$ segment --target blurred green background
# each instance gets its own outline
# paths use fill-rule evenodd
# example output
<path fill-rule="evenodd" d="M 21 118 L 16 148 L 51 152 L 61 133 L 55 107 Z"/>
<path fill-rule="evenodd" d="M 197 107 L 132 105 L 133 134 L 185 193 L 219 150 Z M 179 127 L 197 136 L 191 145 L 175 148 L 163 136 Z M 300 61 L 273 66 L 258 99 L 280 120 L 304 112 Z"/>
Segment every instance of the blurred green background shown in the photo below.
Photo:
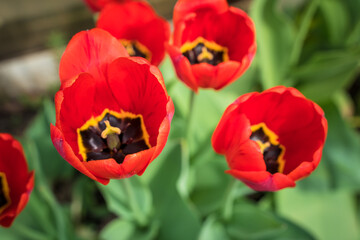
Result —
<path fill-rule="evenodd" d="M 80 0 L 46 1 L 34 1 L 6 0 L 0 2 L 0 70 L 0 131 L 14 134 L 23 144 L 30 167 L 36 170 L 36 184 L 27 207 L 16 220 L 10 229 L 0 229 L 1 239 L 258 239 L 360 239 L 360 53 L 360 0 L 274 0 L 230 1 L 230 3 L 245 9 L 255 21 L 258 51 L 251 67 L 240 79 L 221 91 L 203 90 L 196 96 L 190 122 L 189 117 L 190 91 L 177 79 L 170 61 L 167 57 L 160 68 L 164 76 L 168 91 L 175 104 L 175 114 L 168 143 L 160 157 L 150 165 L 143 176 L 110 182 L 108 186 L 101 186 L 76 171 L 58 155 L 51 142 L 48 125 L 55 122 L 55 113 L 52 99 L 59 86 L 57 71 L 58 62 L 66 44 L 72 35 L 79 31 L 93 27 L 92 15 Z M 212 151 L 210 140 L 213 131 L 226 107 L 242 94 L 253 91 L 260 91 L 276 85 L 294 86 L 324 109 L 329 126 L 328 136 L 320 165 L 309 178 L 299 181 L 296 188 L 282 190 L 274 194 L 257 194 L 238 181 L 231 193 L 234 202 L 232 219 L 222 219 L 223 204 L 233 178 L 223 172 L 227 169 L 226 160 Z M 155 1 L 149 1 L 160 14 L 170 20 L 174 1 Z M 11 9 L 20 9 L 9 18 Z M 129 198 L 129 189 L 132 189 L 133 197 Z M 188 135 L 184 136 L 185 128 L 189 128 Z"/>

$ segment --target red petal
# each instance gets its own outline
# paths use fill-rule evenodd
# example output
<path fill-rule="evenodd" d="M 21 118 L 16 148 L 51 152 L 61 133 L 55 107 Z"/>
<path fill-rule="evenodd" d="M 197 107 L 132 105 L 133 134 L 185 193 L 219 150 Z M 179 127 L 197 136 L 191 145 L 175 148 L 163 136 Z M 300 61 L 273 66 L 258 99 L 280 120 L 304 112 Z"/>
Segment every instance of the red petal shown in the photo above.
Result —
<path fill-rule="evenodd" d="M 97 176 L 104 178 L 111 179 L 116 179 L 127 178 L 132 176 L 147 167 L 152 156 L 154 152 L 155 148 L 153 148 L 139 152 L 134 154 L 130 154 L 126 156 L 123 163 L 119 165 L 113 158 L 109 159 L 92 161 L 84 162 L 84 166 L 92 173 Z"/>
<path fill-rule="evenodd" d="M 33 172 L 28 172 L 27 164 L 26 161 L 21 144 L 12 137 L 11 135 L 7 134 L 0 133 L 0 172 L 3 172 L 5 174 L 8 184 L 11 203 L 0 215 L 0 225 L 5 227 L 9 227 L 12 223 L 14 219 L 22 210 L 26 204 L 30 194 L 33 187 Z"/>
<path fill-rule="evenodd" d="M 152 52 L 151 64 L 157 65 L 162 61 L 165 51 L 164 43 L 168 41 L 170 36 L 170 27 L 167 21 L 157 15 L 150 5 L 145 2 L 130 2 L 122 4 L 116 3 L 107 5 L 101 13 L 97 22 L 97 27 L 107 30 L 109 32 L 118 39 L 137 40 L 148 48 Z M 126 19 L 126 21 L 119 21 L 119 15 L 122 19 Z"/>
<path fill-rule="evenodd" d="M 230 168 L 235 170 L 244 171 L 266 171 L 266 167 L 265 162 L 263 158 L 263 155 L 257 143 L 249 139 L 248 139 L 243 142 L 231 147 L 226 154 L 226 159 Z"/>
<path fill-rule="evenodd" d="M 21 144 L 17 141 L 9 134 L 0 134 L 0 154 L 1 152 L 0 161 L 0 172 L 5 173 L 9 187 L 10 191 L 10 197 L 12 204 L 3 212 L 4 214 L 12 209 L 17 207 L 20 196 L 25 190 L 25 189 L 29 174 L 26 160 L 23 151 Z"/>
<path fill-rule="evenodd" d="M 256 52 L 255 29 L 252 20 L 242 10 L 231 7 L 229 10 L 221 14 L 217 14 L 210 11 L 192 15 L 175 25 L 174 39 L 174 43 L 179 47 L 187 41 L 191 42 L 200 37 L 202 37 L 209 41 L 213 41 L 222 46 L 227 48 L 230 60 L 242 62 L 244 58 L 248 58 L 247 62 L 251 62 Z"/>
<path fill-rule="evenodd" d="M 170 34 L 170 25 L 163 18 L 157 18 L 138 29 L 137 34 L 138 32 L 139 36 L 135 38 L 141 43 L 145 45 L 152 53 L 151 63 L 156 66 L 160 64 L 163 59 L 165 55 L 165 43 L 169 42 Z"/>
<path fill-rule="evenodd" d="M 205 0 L 201 1 L 187 0 L 178 0 L 174 8 L 173 18 L 173 22 L 175 23 L 183 19 L 187 14 L 198 11 L 213 11 L 219 13 L 226 11 L 228 9 L 228 5 L 226 0 Z"/>
<path fill-rule="evenodd" d="M 90 178 L 99 182 L 105 185 L 109 183 L 109 179 L 105 179 L 100 176 L 96 176 L 89 171 L 84 165 L 84 161 L 83 163 L 74 153 L 72 149 L 69 144 L 65 141 L 63 133 L 56 127 L 51 124 L 50 128 L 52 141 L 55 147 L 61 156 L 70 164 L 79 171 L 84 174 Z"/>
<path fill-rule="evenodd" d="M 66 88 L 56 95 L 55 102 L 56 107 L 58 112 L 58 119 L 56 123 L 57 127 L 61 130 L 68 144 L 72 147 L 74 152 L 78 154 L 77 129 L 79 128 L 87 121 L 93 116 L 93 110 L 95 94 L 95 81 L 92 76 L 86 73 L 82 73 L 71 86 Z"/>
<path fill-rule="evenodd" d="M 249 139 L 251 132 L 249 122 L 245 115 L 241 114 L 238 114 L 237 108 L 237 104 L 231 104 L 225 111 L 216 128 L 212 136 L 212 145 L 215 151 L 220 154 L 225 154 L 229 150 L 231 146 L 237 143 L 241 143 Z"/>
<path fill-rule="evenodd" d="M 234 61 L 251 63 L 251 62 L 255 55 L 256 49 L 255 32 L 255 28 L 254 24 L 249 16 L 245 12 L 238 8 L 230 7 L 229 11 L 215 18 L 212 18 L 213 22 L 210 23 L 205 26 L 206 31 L 206 35 L 210 40 L 212 39 L 216 41 L 219 45 L 224 46 L 228 48 L 229 58 Z M 228 26 L 225 28 L 222 26 Z"/>
<path fill-rule="evenodd" d="M 227 61 L 214 66 L 206 63 L 196 64 L 192 65 L 191 67 L 193 74 L 197 80 L 199 87 L 206 88 L 213 88 L 218 90 L 228 85 L 237 79 L 241 75 L 243 74 L 250 64 L 250 61 L 246 64 L 242 64 L 238 62 L 232 61 Z"/>
<path fill-rule="evenodd" d="M 163 120 L 160 126 L 158 135 L 157 139 L 157 143 L 155 151 L 150 161 L 150 163 L 159 155 L 165 146 L 170 130 L 170 126 L 174 113 L 174 105 L 170 96 L 166 107 L 167 113 L 166 117 Z"/>
<path fill-rule="evenodd" d="M 249 121 L 244 114 L 239 113 L 236 108 L 237 104 L 233 104 L 228 107 L 214 132 L 212 139 L 212 143 L 214 150 L 218 153 L 226 155 L 226 159 L 230 168 L 243 171 L 255 171 L 266 170 L 265 161 L 264 163 L 263 156 L 258 145 L 254 141 L 250 140 L 251 131 Z"/>
<path fill-rule="evenodd" d="M 150 64 L 145 59 L 135 58 L 119 58 L 109 66 L 108 75 L 108 82 L 114 97 L 122 110 L 136 114 L 141 114 L 144 120 L 145 126 L 150 137 L 150 142 L 151 146 L 155 146 L 159 128 L 161 123 L 166 115 L 166 105 L 168 101 L 168 97 L 164 86 L 163 79 L 158 79 L 159 73 L 154 75 L 151 71 Z"/>
<path fill-rule="evenodd" d="M 278 173 L 273 174 L 273 175 L 266 171 L 245 171 L 229 170 L 225 172 L 242 181 L 251 188 L 257 191 L 277 191 L 284 188 L 289 187 L 293 187 L 296 185 L 294 181 L 284 174 Z"/>
<path fill-rule="evenodd" d="M 16 204 L 12 202 L 11 208 L 5 210 L 1 216 L 0 217 L 0 224 L 4 227 L 10 227 L 12 224 L 17 215 L 19 215 L 21 212 L 25 207 L 29 199 L 29 198 L 34 186 L 34 172 L 30 172 L 28 180 L 26 187 L 25 192 L 23 192 L 18 200 L 18 203 Z"/>
<path fill-rule="evenodd" d="M 64 88 L 72 84 L 79 74 L 86 72 L 91 74 L 95 80 L 99 80 L 104 79 L 104 75 L 106 72 L 107 65 L 117 58 L 123 56 L 128 56 L 128 54 L 124 47 L 119 43 L 117 39 L 112 36 L 107 32 L 101 29 L 95 29 L 80 32 L 73 37 L 69 43 L 61 59 L 59 72 L 62 88 Z"/>
<path fill-rule="evenodd" d="M 151 6 L 147 2 L 141 1 L 134 1 L 136 2 L 118 3 L 114 2 L 107 5 L 101 12 L 97 21 L 96 26 L 105 30 L 109 32 L 118 39 L 131 30 L 125 27 L 120 26 L 138 26 L 153 20 L 157 16 L 156 13 Z M 118 21 L 118 23 L 115 22 Z"/>
<path fill-rule="evenodd" d="M 63 100 L 63 91 L 58 91 L 55 95 L 54 101 L 55 105 L 56 119 L 56 126 L 60 128 L 61 128 L 60 125 L 60 113 L 61 107 Z"/>
<path fill-rule="evenodd" d="M 61 126 L 65 126 L 73 128 L 76 133 L 76 129 L 82 126 L 86 121 L 90 119 L 92 115 L 92 111 L 94 103 L 94 99 L 96 87 L 95 81 L 91 75 L 84 73 L 82 73 L 71 86 L 57 93 L 55 98 L 57 111 L 59 111 L 59 118 Z"/>
<path fill-rule="evenodd" d="M 198 91 L 198 84 L 192 71 L 192 68 L 190 63 L 186 57 L 182 55 L 182 54 L 179 49 L 171 45 L 165 44 L 166 48 L 171 58 L 178 77 L 183 82 L 191 89 L 195 92 L 197 93 Z"/>

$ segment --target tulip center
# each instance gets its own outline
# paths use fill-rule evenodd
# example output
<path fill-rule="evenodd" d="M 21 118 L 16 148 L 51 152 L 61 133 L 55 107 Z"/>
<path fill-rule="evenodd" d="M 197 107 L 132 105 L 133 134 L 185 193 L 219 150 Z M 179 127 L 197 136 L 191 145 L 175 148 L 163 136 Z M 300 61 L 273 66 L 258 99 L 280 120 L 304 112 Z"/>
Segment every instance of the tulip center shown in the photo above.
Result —
<path fill-rule="evenodd" d="M 151 57 L 152 58 L 150 50 L 145 46 L 138 41 L 136 40 L 131 40 L 121 39 L 120 41 L 127 51 L 130 56 L 137 57 L 142 57 L 148 60 L 149 61 L 151 61 Z"/>
<path fill-rule="evenodd" d="M 201 37 L 199 37 L 192 42 L 187 42 L 181 47 L 181 51 L 184 56 L 189 60 L 190 64 L 208 63 L 215 66 L 222 62 L 229 60 L 228 49 L 212 41 L 209 41 Z"/>
<path fill-rule="evenodd" d="M 89 120 L 81 127 L 77 129 L 78 139 L 79 153 L 83 158 L 84 161 L 99 160 L 111 158 L 115 159 L 118 163 L 122 163 L 124 160 L 126 155 L 136 153 L 150 148 L 149 137 L 145 127 L 142 115 L 137 115 L 127 112 L 122 112 L 120 113 L 106 109 L 99 117 L 93 117 Z"/>
<path fill-rule="evenodd" d="M 285 151 L 285 147 L 278 142 L 278 136 L 265 125 L 265 123 L 262 123 L 251 126 L 252 135 L 251 133 L 250 139 L 254 141 L 258 144 L 263 155 L 264 160 L 266 165 L 266 170 L 273 174 L 277 172 L 283 172 L 285 162 L 283 158 Z"/>
<path fill-rule="evenodd" d="M 0 213 L 1 213 L 9 206 L 11 202 L 9 193 L 9 189 L 8 184 L 5 173 L 1 172 L 0 173 Z"/>

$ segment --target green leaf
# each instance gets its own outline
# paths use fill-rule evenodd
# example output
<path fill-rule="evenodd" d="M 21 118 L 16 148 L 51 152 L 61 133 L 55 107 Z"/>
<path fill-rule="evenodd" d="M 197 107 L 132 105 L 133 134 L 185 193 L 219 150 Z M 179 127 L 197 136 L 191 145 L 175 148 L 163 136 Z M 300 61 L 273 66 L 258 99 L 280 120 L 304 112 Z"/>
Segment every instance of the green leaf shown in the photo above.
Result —
<path fill-rule="evenodd" d="M 355 206 L 352 195 L 345 191 L 322 191 L 324 192 L 303 191 L 297 188 L 292 189 L 286 189 L 277 193 L 277 206 L 279 214 L 295 222 L 313 234 L 316 239 L 358 239 L 359 235 L 358 224 L 356 216 Z"/>
<path fill-rule="evenodd" d="M 134 240 L 132 239 L 140 240 L 148 240 L 155 239 L 157 233 L 159 228 L 158 222 L 154 222 L 148 227 L 140 228 L 133 222 L 122 219 L 115 219 L 105 226 L 105 227 L 100 233 L 100 240 Z"/>
<path fill-rule="evenodd" d="M 234 239 L 313 239 L 313 237 L 307 232 L 296 225 L 287 220 L 280 218 L 269 212 L 262 210 L 258 207 L 244 201 L 239 201 L 234 207 L 233 217 L 230 221 L 225 223 L 226 225 L 226 229 L 230 237 Z"/>
<path fill-rule="evenodd" d="M 228 105 L 235 101 L 238 96 L 234 93 L 228 92 L 219 92 L 208 90 L 200 90 L 198 95 L 195 96 L 194 107 L 193 112 L 191 116 L 190 128 L 189 133 L 189 144 L 190 152 L 191 156 L 197 153 L 197 151 L 202 150 L 199 146 L 207 145 L 209 147 L 211 146 L 207 144 L 210 143 L 211 136 L 221 117 Z"/>
<path fill-rule="evenodd" d="M 360 140 L 359 136 L 354 129 L 351 129 L 348 124 L 344 121 L 335 105 L 331 103 L 323 106 L 328 123 L 328 134 L 323 153 L 323 161 L 327 163 L 331 168 L 332 181 L 334 186 L 348 189 L 359 190 L 360 188 L 360 147 Z"/>
<path fill-rule="evenodd" d="M 326 21 L 326 25 L 328 29 L 330 37 L 330 42 L 335 45 L 336 44 L 341 44 L 344 42 L 344 38 L 348 33 L 350 25 L 350 17 L 345 3 L 344 5 L 344 1 L 332 0 L 327 0 L 325 1 L 321 1 L 320 8 L 323 14 Z"/>
<path fill-rule="evenodd" d="M 307 97 L 317 102 L 324 102 L 332 98 L 334 93 L 348 85 L 352 81 L 359 70 L 358 70 L 360 55 L 360 51 L 330 51 L 326 52 L 321 52 L 313 55 L 311 59 L 302 66 L 292 71 L 292 76 L 296 82 L 296 87 Z"/>
<path fill-rule="evenodd" d="M 212 146 L 207 146 L 208 151 L 201 155 L 202 156 L 195 157 L 194 162 L 195 162 L 192 168 L 193 183 L 193 187 L 191 195 L 191 199 L 197 207 L 198 211 L 204 216 L 220 208 L 224 200 L 224 196 L 227 190 L 227 186 L 228 186 L 232 177 L 224 172 L 228 169 L 226 161 L 223 156 L 216 154 L 211 147 Z"/>
<path fill-rule="evenodd" d="M 50 123 L 55 123 L 55 111 L 53 103 L 49 100 L 44 100 L 42 109 L 28 127 L 25 133 L 24 137 L 26 141 L 30 141 L 34 143 L 34 147 L 36 147 L 39 155 L 39 159 L 47 179 L 53 181 L 59 178 L 68 178 L 74 174 L 74 168 L 70 165 L 59 155 L 54 146 L 51 140 L 50 135 Z M 31 158 L 28 158 L 30 163 L 31 165 Z"/>
<path fill-rule="evenodd" d="M 53 193 L 50 188 L 49 184 L 45 175 L 44 176 L 43 168 L 40 161 L 40 155 L 38 151 L 37 147 L 34 142 L 30 141 L 25 141 L 23 144 L 24 151 L 27 157 L 27 159 L 31 159 L 32 167 L 35 172 L 35 185 L 33 193 L 31 194 L 36 196 L 35 191 L 39 196 L 33 205 L 37 208 L 34 215 L 38 217 L 40 221 L 35 223 L 44 227 L 45 231 L 49 231 L 49 229 L 52 229 L 51 224 L 55 225 L 56 231 L 54 232 L 58 237 L 58 239 L 62 240 L 67 239 L 69 235 L 73 235 L 71 229 L 67 227 L 70 224 L 67 224 L 67 219 L 62 208 L 57 201 Z M 51 217 L 45 217 L 42 212 L 47 213 L 45 212 L 50 211 Z M 35 222 L 32 218 L 30 224 Z M 51 218 L 53 222 L 49 221 Z"/>
<path fill-rule="evenodd" d="M 350 46 L 358 46 L 360 43 L 360 21 L 358 22 L 357 23 L 352 30 L 346 43 Z"/>
<path fill-rule="evenodd" d="M 205 221 L 202 227 L 201 232 L 199 238 L 199 240 L 230 240 L 230 239 L 223 224 L 219 221 L 217 219 L 215 215 L 210 215 Z"/>
<path fill-rule="evenodd" d="M 234 208 L 233 216 L 227 225 L 227 230 L 230 236 L 239 239 L 257 239 L 261 237 L 269 236 L 276 236 L 278 232 L 284 231 L 284 226 L 276 219 L 270 214 L 262 211 L 255 207 L 241 202 L 243 203 L 236 204 Z"/>
<path fill-rule="evenodd" d="M 129 221 L 120 219 L 116 219 L 107 224 L 105 228 L 101 231 L 100 235 L 100 239 L 105 240 L 128 240 L 133 239 L 132 237 L 136 230 L 136 224 L 133 223 Z"/>
<path fill-rule="evenodd" d="M 168 92 L 174 103 L 175 109 L 176 109 L 175 114 L 182 117 L 186 116 L 189 110 L 189 103 L 191 90 L 185 86 L 186 85 L 179 80 L 177 80 L 174 84 L 172 88 L 168 89 Z"/>
<path fill-rule="evenodd" d="M 136 212 L 133 212 L 132 208 L 133 204 L 142 212 L 140 213 L 148 219 L 152 210 L 152 199 L 150 189 L 146 185 L 142 183 L 138 176 L 132 176 L 131 178 L 125 179 L 115 180 L 111 180 L 109 184 L 105 186 L 101 184 L 98 184 L 99 189 L 102 193 L 107 203 L 109 210 L 113 212 L 119 216 L 127 220 L 136 220 Z M 133 197 L 129 197 L 129 190 L 133 192 Z M 126 184 L 125 181 L 129 181 Z"/>
<path fill-rule="evenodd" d="M 162 155 L 161 159 L 157 159 L 157 163 L 159 168 L 156 175 L 151 179 L 150 186 L 153 195 L 154 209 L 154 218 L 158 220 L 161 226 L 157 239 L 170 239 L 174 240 L 191 239 L 196 239 L 197 236 L 200 230 L 200 221 L 191 208 L 189 201 L 181 197 L 177 189 L 177 183 L 180 175 L 181 165 L 182 148 L 180 144 L 176 144 L 166 155 Z"/>
<path fill-rule="evenodd" d="M 256 57 L 260 67 L 262 83 L 264 88 L 269 88 L 283 83 L 284 80 L 287 73 L 290 62 L 290 53 L 292 50 L 295 34 L 294 27 L 290 19 L 280 12 L 279 12 L 277 7 L 278 1 L 273 0 L 271 1 L 254 1 L 251 10 L 250 14 L 253 18 L 256 28 L 256 33 L 258 41 L 258 50 Z"/>
<path fill-rule="evenodd" d="M 178 80 L 177 81 L 177 76 L 171 60 L 169 56 L 166 56 L 159 67 L 159 71 L 160 70 L 162 74 L 168 91 L 171 90 L 174 85 Z"/>

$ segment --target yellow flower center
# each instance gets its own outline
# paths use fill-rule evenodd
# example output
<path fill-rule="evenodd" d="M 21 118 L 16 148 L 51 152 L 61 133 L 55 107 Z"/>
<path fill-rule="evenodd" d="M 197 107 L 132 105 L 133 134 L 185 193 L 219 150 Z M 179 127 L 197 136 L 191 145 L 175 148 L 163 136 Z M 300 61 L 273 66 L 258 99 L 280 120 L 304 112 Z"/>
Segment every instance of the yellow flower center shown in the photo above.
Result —
<path fill-rule="evenodd" d="M 87 121 L 84 125 L 77 129 L 79 153 L 82 157 L 84 161 L 98 160 L 111 158 L 115 159 L 118 163 L 122 163 L 126 155 L 131 154 L 151 148 L 149 141 L 149 137 L 141 114 L 136 115 L 128 112 L 117 112 L 105 109 L 101 115 L 96 117 L 93 117 Z"/>
<path fill-rule="evenodd" d="M 130 56 L 133 56 L 142 57 L 146 59 L 150 62 L 152 58 L 152 55 L 150 50 L 144 45 L 139 42 L 140 41 L 134 40 L 120 39 L 120 41 L 127 51 Z"/>
<path fill-rule="evenodd" d="M 267 170 L 272 174 L 278 172 L 282 173 L 284 169 L 285 163 L 284 157 L 285 151 L 285 147 L 278 142 L 278 136 L 272 131 L 267 127 L 265 123 L 259 123 L 251 126 L 252 135 L 251 133 L 250 139 L 254 141 L 258 144 L 263 155 Z"/>
<path fill-rule="evenodd" d="M 5 173 L 1 172 L 0 173 L 0 213 L 2 213 L 11 203 L 10 195 L 10 191 Z"/>
<path fill-rule="evenodd" d="M 191 42 L 187 42 L 182 45 L 181 50 L 182 54 L 189 60 L 190 64 L 208 63 L 215 66 L 220 63 L 229 60 L 228 52 L 227 48 L 220 45 L 213 41 L 209 41 L 199 36 L 198 38 Z"/>

